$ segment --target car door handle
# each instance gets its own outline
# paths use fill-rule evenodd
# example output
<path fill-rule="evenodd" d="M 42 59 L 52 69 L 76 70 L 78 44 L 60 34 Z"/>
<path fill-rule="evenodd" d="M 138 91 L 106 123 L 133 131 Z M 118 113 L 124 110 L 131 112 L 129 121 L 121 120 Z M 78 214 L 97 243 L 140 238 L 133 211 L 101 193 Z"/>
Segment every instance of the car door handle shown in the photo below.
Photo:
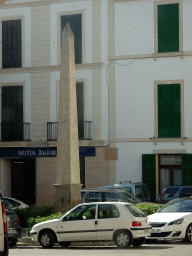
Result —
<path fill-rule="evenodd" d="M 95 225 L 99 224 L 98 223 L 97 219 L 95 222 Z"/>

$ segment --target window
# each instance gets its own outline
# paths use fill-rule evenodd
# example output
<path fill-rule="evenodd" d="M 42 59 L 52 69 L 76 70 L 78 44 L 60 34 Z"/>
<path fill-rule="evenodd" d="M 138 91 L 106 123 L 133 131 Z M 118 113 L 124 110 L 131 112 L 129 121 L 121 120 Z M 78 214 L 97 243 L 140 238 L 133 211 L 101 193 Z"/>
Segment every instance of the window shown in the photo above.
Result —
<path fill-rule="evenodd" d="M 103 201 L 102 198 L 102 193 L 100 192 L 90 192 L 87 196 L 85 200 L 85 202 L 102 202 Z"/>
<path fill-rule="evenodd" d="M 2 21 L 2 68 L 15 68 L 20 67 L 22 66 L 22 62 L 21 43 L 21 20 L 9 20 L 7 21 Z"/>
<path fill-rule="evenodd" d="M 179 3 L 175 3 L 177 4 L 170 4 L 158 5 L 157 8 L 157 13 L 158 33 L 158 53 L 169 52 L 178 52 L 179 50 Z"/>
<path fill-rule="evenodd" d="M 74 39 L 75 53 L 75 63 L 77 64 L 81 64 L 82 62 L 82 16 L 81 14 L 78 14 L 74 15 L 69 15 L 61 16 L 61 35 L 67 23 L 69 23 L 71 29 L 74 35 Z"/>
<path fill-rule="evenodd" d="M 158 137 L 161 138 L 176 138 L 181 137 L 181 105 L 180 100 L 181 102 L 180 91 L 180 84 L 160 84 L 162 85 L 158 85 Z"/>
<path fill-rule="evenodd" d="M 180 193 L 179 197 L 191 197 L 192 195 L 192 187 L 190 188 L 183 188 Z"/>
<path fill-rule="evenodd" d="M 142 198 L 143 194 L 142 196 L 142 191 L 141 186 L 136 186 L 135 189 L 135 193 L 136 197 L 138 197 Z"/>
<path fill-rule="evenodd" d="M 122 199 L 118 194 L 110 192 L 106 192 L 105 194 L 106 200 L 106 202 L 110 201 L 113 202 L 111 201 L 115 202 L 120 201 L 124 201 Z"/>
<path fill-rule="evenodd" d="M 124 205 L 125 207 L 133 216 L 138 217 L 146 217 L 146 215 L 141 211 L 139 209 L 132 205 Z"/>
<path fill-rule="evenodd" d="M 109 218 L 118 218 L 119 216 L 119 212 L 116 206 L 115 205 L 101 204 L 103 205 L 99 205 L 98 212 L 99 217 L 98 215 L 99 220 L 100 219 Z"/>
<path fill-rule="evenodd" d="M 172 197 L 178 192 L 179 188 L 170 188 L 166 189 L 164 194 L 163 197 L 168 198 Z"/>
<path fill-rule="evenodd" d="M 82 205 L 76 208 L 71 212 L 64 218 L 67 221 L 73 221 L 84 220 L 95 219 L 96 205 L 90 205 L 84 206 L 86 205 Z"/>

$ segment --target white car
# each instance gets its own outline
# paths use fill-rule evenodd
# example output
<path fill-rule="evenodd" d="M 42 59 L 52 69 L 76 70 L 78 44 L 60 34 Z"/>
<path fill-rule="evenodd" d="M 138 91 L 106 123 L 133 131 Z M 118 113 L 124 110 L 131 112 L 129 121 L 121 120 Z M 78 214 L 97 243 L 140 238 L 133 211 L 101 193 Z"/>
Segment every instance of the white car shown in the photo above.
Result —
<path fill-rule="evenodd" d="M 67 247 L 74 241 L 91 241 L 114 240 L 117 246 L 123 248 L 129 247 L 130 245 L 139 246 L 144 242 L 145 237 L 150 235 L 151 231 L 151 227 L 148 219 L 143 212 L 142 212 L 130 203 L 122 202 L 96 202 L 94 203 L 88 203 L 80 204 L 68 212 L 59 219 L 50 220 L 34 225 L 30 233 L 34 242 L 39 242 L 43 248 L 49 248 L 53 247 L 55 243 L 59 243 L 63 247 Z"/>
<path fill-rule="evenodd" d="M 187 242 L 188 242 L 192 243 L 192 198 L 179 198 L 181 199 L 176 199 L 171 201 L 168 203 L 160 210 L 156 213 L 148 216 L 151 226 L 152 226 L 151 237 L 147 237 L 147 239 L 160 240 L 174 240 L 183 239 Z"/>

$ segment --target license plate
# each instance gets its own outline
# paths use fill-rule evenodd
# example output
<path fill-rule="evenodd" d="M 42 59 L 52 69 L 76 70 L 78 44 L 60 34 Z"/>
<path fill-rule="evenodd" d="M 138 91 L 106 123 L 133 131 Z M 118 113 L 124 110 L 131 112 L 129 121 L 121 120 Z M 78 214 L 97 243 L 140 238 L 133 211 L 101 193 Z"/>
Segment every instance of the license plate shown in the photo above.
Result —
<path fill-rule="evenodd" d="M 152 233 L 160 233 L 160 229 L 152 229 Z"/>

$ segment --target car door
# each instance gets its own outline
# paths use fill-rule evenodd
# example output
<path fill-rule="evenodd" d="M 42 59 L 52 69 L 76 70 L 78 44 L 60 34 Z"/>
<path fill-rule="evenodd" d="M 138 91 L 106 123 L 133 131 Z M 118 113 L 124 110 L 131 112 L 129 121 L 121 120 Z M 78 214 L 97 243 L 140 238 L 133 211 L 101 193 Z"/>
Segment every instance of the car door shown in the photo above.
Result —
<path fill-rule="evenodd" d="M 114 231 L 115 230 L 119 228 L 119 218 L 120 216 L 118 208 L 113 204 L 98 204 L 97 218 L 96 222 L 97 236 L 97 240 L 112 240 Z"/>
<path fill-rule="evenodd" d="M 96 239 L 96 231 L 95 220 L 96 208 L 96 204 L 84 204 L 86 205 L 82 205 L 78 206 L 60 221 L 60 227 L 58 233 L 60 241 L 80 241 L 87 240 L 87 241 Z"/>

